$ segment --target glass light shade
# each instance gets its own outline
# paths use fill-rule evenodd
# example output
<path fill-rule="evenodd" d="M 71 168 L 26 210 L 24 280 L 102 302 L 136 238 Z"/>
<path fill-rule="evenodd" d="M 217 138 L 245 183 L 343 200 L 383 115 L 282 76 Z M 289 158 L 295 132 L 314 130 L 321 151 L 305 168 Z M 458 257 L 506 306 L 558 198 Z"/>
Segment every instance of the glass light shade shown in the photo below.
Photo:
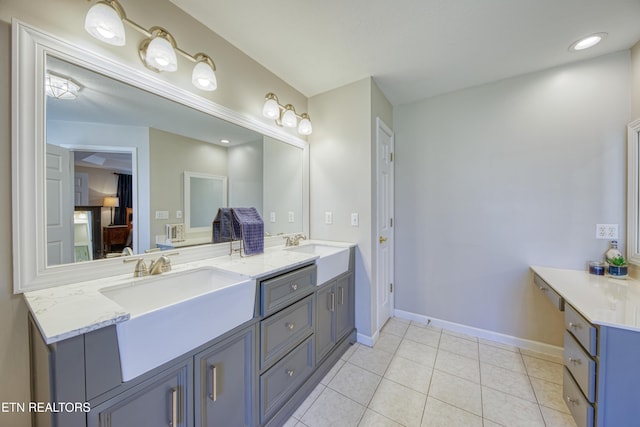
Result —
<path fill-rule="evenodd" d="M 274 120 L 278 118 L 280 113 L 279 105 L 275 99 L 267 99 L 264 105 L 263 110 L 263 116 Z"/>
<path fill-rule="evenodd" d="M 47 96 L 59 99 L 67 100 L 76 99 L 80 86 L 69 79 L 47 73 L 45 76 L 45 92 Z"/>
<path fill-rule="evenodd" d="M 313 131 L 311 122 L 308 118 L 303 115 L 302 119 L 298 125 L 298 133 L 302 135 L 310 135 Z"/>
<path fill-rule="evenodd" d="M 125 32 L 122 18 L 114 8 L 105 2 L 98 2 L 89 9 L 85 18 L 85 30 L 94 37 L 109 44 L 122 47 L 125 43 Z"/>
<path fill-rule="evenodd" d="M 149 43 L 146 49 L 145 57 L 145 61 L 148 66 L 159 71 L 165 71 L 172 72 L 177 70 L 177 58 L 176 53 L 171 44 L 168 40 L 160 36 L 155 36 Z"/>
<path fill-rule="evenodd" d="M 296 127 L 297 125 L 297 118 L 294 111 L 290 109 L 286 109 L 283 114 L 282 117 L 282 125 L 286 127 Z"/>
<path fill-rule="evenodd" d="M 204 62 L 198 62 L 194 67 L 192 74 L 192 83 L 198 88 L 207 91 L 215 91 L 217 88 L 217 79 L 214 71 L 208 63 Z"/>

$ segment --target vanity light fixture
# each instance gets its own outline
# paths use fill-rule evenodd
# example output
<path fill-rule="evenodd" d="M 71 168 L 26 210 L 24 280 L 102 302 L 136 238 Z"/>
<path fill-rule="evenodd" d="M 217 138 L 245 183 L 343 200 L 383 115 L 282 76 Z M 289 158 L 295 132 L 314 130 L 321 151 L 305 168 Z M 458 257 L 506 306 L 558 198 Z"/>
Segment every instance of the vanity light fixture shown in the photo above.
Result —
<path fill-rule="evenodd" d="M 596 33 L 589 36 L 583 38 L 575 42 L 569 47 L 569 51 L 579 51 L 587 49 L 596 45 L 606 38 L 608 34 L 603 32 L 599 33 Z"/>
<path fill-rule="evenodd" d="M 207 91 L 213 91 L 217 89 L 216 66 L 211 57 L 203 53 L 192 55 L 178 47 L 175 38 L 164 28 L 157 26 L 146 29 L 128 18 L 123 8 L 117 0 L 100 0 L 93 5 L 87 13 L 85 20 L 85 30 L 94 37 L 104 42 L 117 46 L 124 46 L 126 41 L 123 22 L 147 37 L 139 46 L 139 56 L 146 67 L 156 72 L 174 72 L 178 69 L 177 53 L 195 64 L 192 73 L 192 82 L 197 88 Z"/>
<path fill-rule="evenodd" d="M 293 105 L 291 104 L 281 105 L 276 95 L 270 92 L 265 95 L 265 103 L 263 107 L 263 116 L 274 120 L 278 126 L 293 127 L 297 126 L 298 132 L 302 135 L 307 135 L 311 134 L 313 130 L 309 115 L 307 113 L 297 114 Z"/>
<path fill-rule="evenodd" d="M 45 75 L 45 91 L 46 95 L 57 99 L 66 100 L 72 100 L 77 98 L 77 95 L 81 87 L 69 78 L 48 72 Z"/>

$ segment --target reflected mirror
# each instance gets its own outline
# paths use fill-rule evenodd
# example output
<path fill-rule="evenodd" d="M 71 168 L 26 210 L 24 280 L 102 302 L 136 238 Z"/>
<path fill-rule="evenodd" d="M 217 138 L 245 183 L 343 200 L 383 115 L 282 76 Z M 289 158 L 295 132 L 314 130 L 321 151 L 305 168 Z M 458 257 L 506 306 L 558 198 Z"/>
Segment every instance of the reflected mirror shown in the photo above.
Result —
<path fill-rule="evenodd" d="M 272 235 L 303 231 L 303 149 L 260 134 L 50 55 L 46 55 L 45 70 L 46 74 L 69 81 L 78 86 L 77 96 L 46 96 L 46 253 L 48 266 L 120 256 L 130 250 L 136 254 L 151 250 L 211 243 L 211 225 L 219 207 L 256 207 L 265 222 L 265 231 Z M 175 230 L 183 230 L 177 238 Z"/>

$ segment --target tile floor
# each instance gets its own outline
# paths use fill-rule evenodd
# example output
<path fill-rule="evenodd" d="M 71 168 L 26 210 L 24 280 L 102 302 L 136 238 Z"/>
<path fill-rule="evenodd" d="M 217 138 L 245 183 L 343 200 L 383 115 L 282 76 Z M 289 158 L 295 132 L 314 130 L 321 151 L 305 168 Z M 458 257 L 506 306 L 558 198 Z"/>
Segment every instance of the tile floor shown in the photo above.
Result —
<path fill-rule="evenodd" d="M 531 426 L 562 427 L 575 425 L 562 398 L 562 359 L 397 318 L 391 318 L 383 328 L 379 340 L 373 348 L 355 343 L 343 356 L 286 423 L 285 427 L 342 427 L 355 426 L 406 427 L 447 426 L 458 427 Z"/>

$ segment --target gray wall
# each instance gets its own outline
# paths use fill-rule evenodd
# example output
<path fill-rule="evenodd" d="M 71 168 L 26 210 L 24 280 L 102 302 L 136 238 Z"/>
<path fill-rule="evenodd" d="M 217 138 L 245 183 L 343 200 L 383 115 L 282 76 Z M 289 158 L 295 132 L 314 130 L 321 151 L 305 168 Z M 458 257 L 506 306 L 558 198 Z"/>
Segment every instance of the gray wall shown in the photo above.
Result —
<path fill-rule="evenodd" d="M 396 308 L 410 312 L 523 338 L 561 346 L 561 317 L 534 293 L 529 282 L 529 265 L 535 264 L 583 270 L 588 260 L 600 259 L 608 243 L 595 238 L 595 223 L 619 223 L 621 238 L 625 234 L 626 162 L 626 125 L 630 119 L 631 68 L 629 51 L 625 51 L 588 61 L 510 79 L 397 107 L 395 111 L 396 161 Z"/>
<path fill-rule="evenodd" d="M 264 220 L 263 207 L 263 138 L 259 140 L 227 148 L 229 185 L 229 207 L 256 207 Z"/>

